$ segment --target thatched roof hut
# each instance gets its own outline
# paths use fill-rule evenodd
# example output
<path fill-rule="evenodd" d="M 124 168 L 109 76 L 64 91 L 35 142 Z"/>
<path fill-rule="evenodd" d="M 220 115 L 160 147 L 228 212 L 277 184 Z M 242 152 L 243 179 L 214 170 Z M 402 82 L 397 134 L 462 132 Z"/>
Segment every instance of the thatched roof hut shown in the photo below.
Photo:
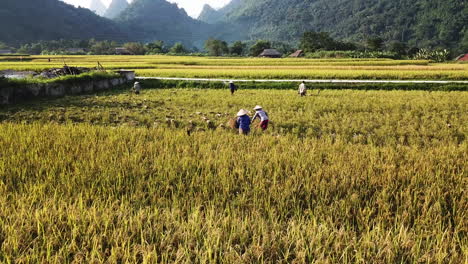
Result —
<path fill-rule="evenodd" d="M 67 48 L 65 51 L 70 54 L 86 53 L 84 52 L 86 52 L 84 48 Z"/>
<path fill-rule="evenodd" d="M 119 47 L 115 48 L 115 51 L 116 55 L 133 55 L 132 53 L 125 48 L 123 47 Z"/>
<path fill-rule="evenodd" d="M 288 57 L 300 58 L 298 57 L 303 57 L 305 56 L 305 52 L 304 54 L 303 50 L 297 50 L 297 51 L 293 53 Z"/>
<path fill-rule="evenodd" d="M 282 54 L 278 51 L 275 49 L 265 49 L 259 56 L 259 57 L 270 58 L 281 58 L 282 56 Z"/>

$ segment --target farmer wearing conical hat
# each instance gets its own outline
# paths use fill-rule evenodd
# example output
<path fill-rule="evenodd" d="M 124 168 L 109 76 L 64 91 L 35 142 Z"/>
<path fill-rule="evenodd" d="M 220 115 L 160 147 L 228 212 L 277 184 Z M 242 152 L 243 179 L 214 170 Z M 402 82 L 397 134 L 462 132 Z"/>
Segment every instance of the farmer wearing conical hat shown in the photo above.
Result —
<path fill-rule="evenodd" d="M 268 127 L 269 121 L 269 117 L 267 113 L 263 110 L 261 106 L 257 105 L 254 109 L 256 111 L 255 114 L 252 119 L 252 122 L 256 120 L 255 119 L 259 118 L 260 120 L 260 127 L 264 132 Z"/>
<path fill-rule="evenodd" d="M 251 119 L 250 118 L 248 115 L 250 113 L 247 111 L 248 110 L 242 109 L 238 112 L 237 116 L 237 120 L 236 124 L 239 129 L 239 134 L 246 135 L 248 135 L 250 132 Z"/>

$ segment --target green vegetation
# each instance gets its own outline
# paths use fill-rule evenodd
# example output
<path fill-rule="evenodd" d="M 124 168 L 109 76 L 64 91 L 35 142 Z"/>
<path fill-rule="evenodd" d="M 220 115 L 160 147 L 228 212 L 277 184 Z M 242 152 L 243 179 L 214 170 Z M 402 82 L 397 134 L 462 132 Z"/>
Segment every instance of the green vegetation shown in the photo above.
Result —
<path fill-rule="evenodd" d="M 268 90 L 241 90 L 232 97 L 227 90 L 175 89 L 154 89 L 148 83 L 140 96 L 114 91 L 85 96 L 73 96 L 51 101 L 44 100 L 0 108 L 0 262 L 10 263 L 21 262 L 50 263 L 56 262 L 225 263 L 464 263 L 468 241 L 466 235 L 467 224 L 466 174 L 468 119 L 468 94 L 464 92 L 390 91 L 346 91 L 340 90 L 310 91 L 308 97 L 299 98 L 294 91 Z M 237 135 L 224 125 L 241 108 L 251 108 L 260 103 L 269 113 L 274 124 L 264 135 L 256 129 L 247 137 Z M 190 137 L 185 131 L 190 128 L 194 131 Z"/>
<path fill-rule="evenodd" d="M 211 38 L 205 42 L 205 50 L 207 50 L 210 56 L 221 56 L 229 53 L 229 49 L 228 44 L 224 41 Z"/>
<path fill-rule="evenodd" d="M 305 32 L 302 37 L 300 43 L 299 47 L 306 53 L 315 52 L 321 50 L 338 50 L 342 51 L 349 50 L 353 50 L 357 49 L 356 45 L 351 43 L 346 43 L 337 41 L 330 37 L 328 33 L 324 32 Z"/>
<path fill-rule="evenodd" d="M 253 57 L 257 57 L 266 49 L 271 49 L 272 47 L 270 42 L 268 41 L 262 40 L 258 40 L 251 48 L 250 46 L 250 51 L 249 55 Z"/>
<path fill-rule="evenodd" d="M 75 39 L 89 39 L 94 38 L 102 40 L 108 40 L 123 41 L 128 39 L 127 33 L 119 26 L 115 23 L 111 21 L 98 16 L 88 9 L 82 8 L 76 8 L 61 1 L 55 0 L 7 0 L 1 2 L 0 17 L 0 32 L 1 40 L 11 45 L 18 45 L 27 42 L 36 42 L 40 40 Z"/>
<path fill-rule="evenodd" d="M 225 7 L 217 11 L 207 6 L 201 18 L 205 23 L 189 17 L 185 11 L 176 5 L 165 0 L 135 0 L 126 8 L 126 0 L 115 0 L 110 9 L 117 7 L 117 11 L 108 10 L 114 21 L 105 19 L 84 8 L 75 8 L 58 0 L 37 0 L 32 3 L 26 0 L 7 0 L 0 11 L 0 33 L 4 42 L 16 48 L 26 43 L 32 46 L 32 51 L 37 51 L 37 43 L 42 40 L 81 40 L 94 39 L 111 42 L 116 41 L 121 45 L 126 42 L 152 43 L 158 40 L 165 41 L 169 47 L 179 42 L 193 51 L 202 49 L 206 40 L 212 38 L 231 43 L 243 41 L 252 45 L 259 40 L 269 41 L 275 48 L 288 50 L 298 47 L 302 36 L 312 30 L 319 32 L 314 34 L 330 34 L 321 40 L 336 40 L 321 42 L 327 46 L 319 48 L 325 50 L 347 50 L 364 47 L 373 51 L 378 51 L 384 48 L 400 55 L 416 49 L 423 48 L 434 50 L 449 50 L 453 58 L 468 50 L 467 12 L 468 8 L 463 0 L 420 0 L 416 1 L 404 0 L 400 1 L 384 0 L 380 1 L 362 0 L 349 1 L 329 0 L 306 1 L 302 0 L 257 0 L 233 1 Z M 63 54 L 64 51 L 44 49 L 44 53 Z M 314 51 L 318 46 L 307 46 Z M 17 23 L 18 19 L 25 23 Z"/>
<path fill-rule="evenodd" d="M 235 1 L 219 11 L 225 25 L 218 37 L 227 40 L 263 39 L 289 42 L 294 39 L 296 43 L 304 32 L 312 30 L 320 32 L 330 32 L 331 36 L 340 40 L 361 42 L 380 39 L 387 42 L 394 41 L 406 43 L 411 47 L 453 49 L 460 53 L 466 52 L 468 31 L 468 7 L 463 0 L 450 0 L 446 1 L 434 0 L 405 0 L 401 1 L 385 0 L 380 1 L 368 0 L 347 1 L 329 0 L 306 1 L 288 0 L 246 0 L 244 1 Z M 211 12 L 211 14 L 204 20 L 209 23 L 219 23 L 219 18 Z M 216 21 L 209 21 L 212 17 Z"/>

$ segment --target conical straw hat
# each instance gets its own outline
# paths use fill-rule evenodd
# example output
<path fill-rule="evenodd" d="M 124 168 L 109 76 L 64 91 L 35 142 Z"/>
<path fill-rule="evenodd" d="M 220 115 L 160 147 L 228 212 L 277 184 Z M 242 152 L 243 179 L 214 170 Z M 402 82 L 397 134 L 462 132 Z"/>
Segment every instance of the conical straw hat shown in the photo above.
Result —
<path fill-rule="evenodd" d="M 241 109 L 237 114 L 238 117 L 246 115 L 249 113 L 247 110 L 243 109 Z"/>

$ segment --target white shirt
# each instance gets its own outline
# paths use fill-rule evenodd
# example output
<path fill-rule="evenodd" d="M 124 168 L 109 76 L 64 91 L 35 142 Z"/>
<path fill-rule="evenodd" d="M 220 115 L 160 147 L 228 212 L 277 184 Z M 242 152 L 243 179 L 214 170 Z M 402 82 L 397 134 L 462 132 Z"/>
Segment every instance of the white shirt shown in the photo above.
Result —
<path fill-rule="evenodd" d="M 302 93 L 306 91 L 307 89 L 304 83 L 301 83 L 299 87 L 299 92 Z"/>
<path fill-rule="evenodd" d="M 258 117 L 259 117 L 261 121 L 265 121 L 270 119 L 269 118 L 266 112 L 262 110 L 258 110 L 260 111 L 256 111 L 256 112 L 252 120 L 252 121 L 256 119 Z"/>
<path fill-rule="evenodd" d="M 135 91 L 139 92 L 141 89 L 141 85 L 139 83 L 135 83 L 134 86 Z"/>

